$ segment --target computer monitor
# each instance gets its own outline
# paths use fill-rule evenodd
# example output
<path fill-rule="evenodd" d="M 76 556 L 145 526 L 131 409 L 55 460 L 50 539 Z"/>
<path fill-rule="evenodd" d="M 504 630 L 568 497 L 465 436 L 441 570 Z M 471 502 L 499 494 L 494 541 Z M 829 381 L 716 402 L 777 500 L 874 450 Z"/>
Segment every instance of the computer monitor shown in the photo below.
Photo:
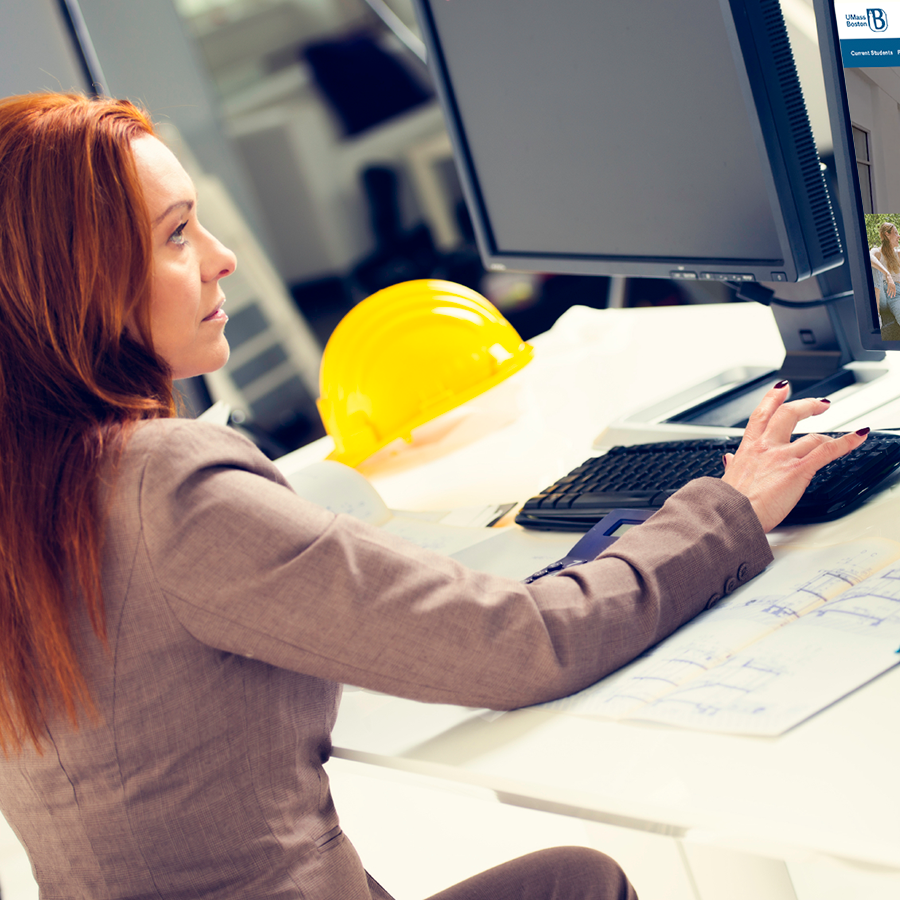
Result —
<path fill-rule="evenodd" d="M 894 251 L 890 225 L 900 230 L 900 168 L 897 164 L 896 148 L 900 142 L 900 122 L 897 112 L 900 101 L 900 3 L 890 0 L 878 8 L 859 2 L 814 0 L 834 142 L 836 176 L 844 214 L 848 264 L 853 274 L 854 291 L 862 345 L 875 350 L 900 349 L 900 289 L 896 289 L 897 304 L 881 286 L 886 280 L 872 264 L 870 249 L 878 249 L 880 258 L 882 241 L 886 238 L 883 263 L 894 269 L 900 283 L 900 250 Z"/>
<path fill-rule="evenodd" d="M 738 433 L 761 393 L 781 377 L 789 377 L 797 394 L 827 395 L 861 380 L 846 364 L 881 356 L 862 347 L 853 320 L 854 306 L 836 218 L 812 135 L 782 13 L 778 0 L 648 0 L 642 3 L 599 3 L 595 0 L 415 0 L 476 237 L 486 268 L 730 282 L 750 298 L 768 301 L 790 282 L 817 276 L 818 300 L 775 312 L 788 353 L 782 370 L 730 373 L 696 388 L 701 404 L 679 396 L 678 408 L 657 416 L 663 434 L 675 437 L 722 429 Z"/>
<path fill-rule="evenodd" d="M 421 0 L 420 9 L 430 61 L 446 113 L 478 242 L 488 269 L 524 268 L 566 273 L 741 281 L 796 281 L 841 263 L 843 256 L 778 3 L 709 0 L 602 3 L 595 0 Z"/>

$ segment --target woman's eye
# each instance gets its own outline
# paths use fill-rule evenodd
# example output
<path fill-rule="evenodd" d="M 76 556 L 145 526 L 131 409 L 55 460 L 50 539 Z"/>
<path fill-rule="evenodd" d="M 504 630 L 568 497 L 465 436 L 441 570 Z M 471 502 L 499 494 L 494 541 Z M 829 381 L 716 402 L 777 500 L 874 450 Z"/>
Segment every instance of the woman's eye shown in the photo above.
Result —
<path fill-rule="evenodd" d="M 184 234 L 184 231 L 188 223 L 185 221 L 179 225 L 179 226 L 172 234 L 168 240 L 173 243 L 180 246 L 187 243 L 187 239 Z"/>

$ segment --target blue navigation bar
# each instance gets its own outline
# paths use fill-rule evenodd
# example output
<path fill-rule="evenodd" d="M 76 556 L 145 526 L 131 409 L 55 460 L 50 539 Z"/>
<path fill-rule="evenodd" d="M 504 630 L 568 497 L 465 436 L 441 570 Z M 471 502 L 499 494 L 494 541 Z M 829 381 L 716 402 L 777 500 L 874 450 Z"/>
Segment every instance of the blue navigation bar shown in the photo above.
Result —
<path fill-rule="evenodd" d="M 843 68 L 877 67 L 879 66 L 890 67 L 900 66 L 900 38 L 876 38 L 874 39 L 862 39 L 840 40 L 841 47 Z"/>

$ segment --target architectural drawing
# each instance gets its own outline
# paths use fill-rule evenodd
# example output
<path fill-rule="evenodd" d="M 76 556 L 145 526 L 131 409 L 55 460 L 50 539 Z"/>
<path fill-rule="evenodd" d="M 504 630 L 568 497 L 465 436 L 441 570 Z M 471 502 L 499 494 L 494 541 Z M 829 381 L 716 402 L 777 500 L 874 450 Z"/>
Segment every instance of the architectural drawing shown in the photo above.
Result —
<path fill-rule="evenodd" d="M 799 549 L 783 552 L 766 572 L 616 673 L 578 694 L 546 705 L 560 711 L 619 719 L 632 718 L 707 730 L 759 734 L 780 734 L 900 661 L 900 552 L 900 542 L 876 539 L 811 550 Z"/>

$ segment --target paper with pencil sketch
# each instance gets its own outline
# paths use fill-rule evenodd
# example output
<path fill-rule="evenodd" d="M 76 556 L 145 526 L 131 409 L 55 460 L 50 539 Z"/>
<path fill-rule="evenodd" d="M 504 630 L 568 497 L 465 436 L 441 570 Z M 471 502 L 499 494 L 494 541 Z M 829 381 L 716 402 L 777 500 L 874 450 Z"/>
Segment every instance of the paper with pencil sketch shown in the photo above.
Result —
<path fill-rule="evenodd" d="M 583 715 L 658 722 L 709 731 L 763 735 L 779 735 L 899 662 L 900 632 L 900 543 L 879 538 L 814 549 L 776 550 L 776 561 L 764 572 L 625 667 L 583 692 L 544 705 L 550 709 Z"/>
<path fill-rule="evenodd" d="M 297 494 L 334 512 L 347 514 L 405 538 L 420 546 L 449 554 L 491 537 L 493 533 L 487 528 L 443 524 L 418 517 L 414 514 L 397 513 L 390 510 L 376 490 L 366 478 L 354 469 L 338 462 L 322 460 L 288 476 L 288 481 Z"/>
<path fill-rule="evenodd" d="M 564 555 L 574 542 L 573 535 L 535 536 L 516 526 L 499 529 L 485 527 L 511 509 L 513 504 L 437 512 L 391 511 L 371 483 L 355 469 L 334 461 L 321 461 L 289 475 L 287 480 L 299 495 L 336 513 L 348 514 L 406 539 L 422 547 L 453 556 L 472 568 L 520 579 Z"/>

